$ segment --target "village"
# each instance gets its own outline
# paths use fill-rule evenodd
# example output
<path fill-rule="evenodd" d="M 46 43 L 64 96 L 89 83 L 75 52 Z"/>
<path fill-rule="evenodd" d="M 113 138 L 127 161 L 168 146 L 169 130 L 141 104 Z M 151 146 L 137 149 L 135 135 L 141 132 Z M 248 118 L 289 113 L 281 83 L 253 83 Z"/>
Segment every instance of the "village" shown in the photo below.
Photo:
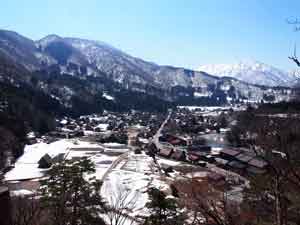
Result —
<path fill-rule="evenodd" d="M 103 182 L 101 194 L 109 204 L 113 204 L 126 192 L 126 201 L 135 203 L 127 211 L 128 219 L 138 222 L 140 218 L 148 213 L 145 207 L 148 200 L 147 190 L 152 187 L 157 188 L 171 197 L 179 197 L 178 193 L 184 193 L 184 196 L 190 196 L 192 182 L 200 192 L 209 188 L 215 192 L 227 192 L 230 200 L 238 204 L 243 201 L 243 190 L 248 184 L 248 176 L 263 173 L 267 166 L 267 163 L 258 158 L 254 153 L 247 149 L 230 147 L 226 139 L 226 133 L 235 122 L 234 113 L 244 108 L 204 107 L 194 108 L 178 107 L 177 109 L 169 110 L 167 114 L 149 113 L 134 111 L 126 113 L 119 113 L 105 112 L 101 115 L 93 115 L 83 116 L 77 119 L 63 118 L 57 121 L 57 130 L 43 136 L 33 133 L 28 133 L 28 140 L 30 144 L 26 145 L 23 155 L 15 162 L 10 165 L 8 171 L 3 175 L 1 193 L 1 207 L 5 207 L 9 198 L 14 198 L 20 196 L 35 196 L 40 185 L 40 180 L 47 179 L 47 172 L 51 166 L 64 160 L 76 160 L 84 157 L 90 159 L 96 166 L 95 177 Z M 184 197 L 179 199 L 184 202 Z"/>

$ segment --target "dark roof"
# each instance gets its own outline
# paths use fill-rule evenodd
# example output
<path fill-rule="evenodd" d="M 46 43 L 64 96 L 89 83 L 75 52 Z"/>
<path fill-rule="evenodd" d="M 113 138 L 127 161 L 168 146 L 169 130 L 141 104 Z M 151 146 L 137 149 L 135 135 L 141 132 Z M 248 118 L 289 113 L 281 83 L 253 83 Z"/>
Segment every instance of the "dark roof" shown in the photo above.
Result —
<path fill-rule="evenodd" d="M 267 166 L 267 162 L 264 161 L 260 159 L 254 158 L 248 162 L 249 165 L 259 168 L 263 168 Z"/>
<path fill-rule="evenodd" d="M 227 160 L 220 158 L 216 157 L 215 160 L 218 164 L 225 165 L 229 164 L 228 163 L 228 160 Z"/>
<path fill-rule="evenodd" d="M 241 153 L 240 152 L 240 151 L 232 149 L 223 149 L 222 148 L 221 153 L 231 156 L 235 156 Z"/>
<path fill-rule="evenodd" d="M 43 160 L 44 160 L 51 163 L 52 162 L 52 158 L 49 156 L 50 155 L 46 153 L 45 155 L 41 157 L 38 163 L 39 163 Z"/>
<path fill-rule="evenodd" d="M 215 181 L 225 180 L 225 177 L 223 175 L 216 173 L 212 172 L 214 173 L 209 173 L 208 176 L 209 179 Z"/>
<path fill-rule="evenodd" d="M 165 156 L 170 156 L 172 154 L 173 150 L 174 149 L 168 148 L 162 148 L 164 149 L 160 149 L 159 154 Z"/>
<path fill-rule="evenodd" d="M 243 169 L 247 166 L 246 165 L 237 161 L 232 161 L 227 164 L 233 168 L 239 169 Z"/>
<path fill-rule="evenodd" d="M 194 161 L 198 161 L 200 158 L 200 156 L 195 154 L 188 154 L 188 156 L 189 160 Z"/>
<path fill-rule="evenodd" d="M 188 149 L 190 151 L 209 151 L 211 150 L 211 146 L 203 145 L 191 145 L 193 146 L 189 146 Z"/>
<path fill-rule="evenodd" d="M 52 165 L 52 161 L 53 162 L 51 157 L 47 154 L 46 153 L 43 157 L 42 156 L 38 162 L 39 166 L 37 167 L 42 168 L 48 168 Z"/>
<path fill-rule="evenodd" d="M 242 153 L 236 156 L 237 161 L 238 160 L 246 163 L 250 161 L 250 160 L 254 158 L 255 157 Z"/>
<path fill-rule="evenodd" d="M 185 152 L 183 151 L 178 150 L 174 152 L 173 151 L 172 158 L 174 159 L 181 160 L 179 159 L 184 159 L 185 155 Z"/>
<path fill-rule="evenodd" d="M 190 151 L 189 150 L 188 155 L 195 155 L 200 157 L 205 156 L 209 154 L 208 152 L 198 151 Z"/>

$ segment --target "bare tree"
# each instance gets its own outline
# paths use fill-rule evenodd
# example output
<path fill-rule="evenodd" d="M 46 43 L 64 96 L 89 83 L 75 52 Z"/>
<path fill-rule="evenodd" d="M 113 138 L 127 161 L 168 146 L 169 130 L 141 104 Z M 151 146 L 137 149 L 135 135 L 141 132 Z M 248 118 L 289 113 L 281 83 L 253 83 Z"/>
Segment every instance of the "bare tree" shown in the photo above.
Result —
<path fill-rule="evenodd" d="M 251 179 L 250 188 L 245 192 L 247 200 L 257 214 L 257 218 L 279 225 L 295 224 L 299 224 L 300 220 L 299 213 L 300 204 L 299 200 L 300 192 L 300 153 L 299 149 L 300 145 L 300 123 L 299 119 L 293 118 L 271 118 L 267 116 L 254 116 L 249 122 L 255 125 L 244 129 L 250 136 L 255 138 L 248 138 L 247 142 L 249 146 L 254 152 L 257 158 L 266 162 L 268 165 L 264 174 L 255 176 Z"/>
<path fill-rule="evenodd" d="M 183 183 L 177 184 L 180 191 L 180 197 L 187 208 L 189 212 L 189 219 L 190 224 L 195 225 L 201 224 L 220 225 L 238 225 L 245 224 L 244 221 L 245 218 L 242 219 L 241 213 L 237 202 L 231 200 L 231 193 L 227 192 L 225 189 L 221 190 L 216 189 L 213 185 L 206 181 L 199 181 L 196 179 L 192 178 L 184 184 Z"/>
<path fill-rule="evenodd" d="M 297 51 L 296 46 L 296 45 L 295 43 L 294 50 L 294 54 L 292 56 L 288 57 L 288 58 L 294 62 L 294 64 L 295 62 L 297 66 L 300 67 L 300 62 L 297 56 L 296 49 Z"/>
<path fill-rule="evenodd" d="M 128 224 L 129 220 L 131 225 L 132 224 L 136 221 L 136 218 L 131 217 L 130 214 L 135 209 L 138 198 L 138 194 L 137 192 L 133 192 L 129 189 L 125 189 L 121 187 L 118 187 L 116 191 L 111 195 L 106 207 L 105 212 L 107 219 L 108 217 L 109 225 L 119 225 Z"/>
<path fill-rule="evenodd" d="M 287 19 L 287 23 L 293 26 L 294 26 L 294 31 L 296 32 L 300 31 L 300 22 L 299 18 L 295 18 L 291 19 Z M 296 43 L 294 47 L 294 52 L 292 56 L 288 57 L 291 60 L 299 67 L 300 67 L 300 62 L 297 56 L 296 49 L 297 51 L 296 45 Z"/>

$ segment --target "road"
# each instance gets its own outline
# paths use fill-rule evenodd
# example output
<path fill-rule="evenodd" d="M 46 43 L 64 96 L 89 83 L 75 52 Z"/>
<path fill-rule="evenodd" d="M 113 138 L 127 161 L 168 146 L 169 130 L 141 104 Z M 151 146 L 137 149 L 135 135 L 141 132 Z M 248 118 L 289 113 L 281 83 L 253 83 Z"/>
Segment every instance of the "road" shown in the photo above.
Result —
<path fill-rule="evenodd" d="M 161 137 L 161 132 L 166 124 L 170 118 L 172 113 L 172 110 L 171 110 L 163 123 L 162 123 L 160 127 L 156 133 L 153 137 L 152 142 L 156 145 L 157 149 L 159 149 L 161 145 L 160 141 L 159 140 L 160 135 Z"/>

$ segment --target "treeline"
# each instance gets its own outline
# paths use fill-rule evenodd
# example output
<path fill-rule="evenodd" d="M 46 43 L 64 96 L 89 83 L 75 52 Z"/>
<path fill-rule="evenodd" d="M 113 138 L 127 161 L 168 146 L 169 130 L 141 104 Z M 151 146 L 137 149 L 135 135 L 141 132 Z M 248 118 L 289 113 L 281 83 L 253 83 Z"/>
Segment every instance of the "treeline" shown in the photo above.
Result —
<path fill-rule="evenodd" d="M 300 113 L 300 102 L 298 101 L 290 101 L 292 102 L 288 102 L 270 103 L 262 104 L 257 108 L 256 112 L 261 113 L 269 114 L 286 113 Z"/>
<path fill-rule="evenodd" d="M 107 78 L 105 74 L 102 74 L 98 77 L 79 77 L 67 75 L 53 74 L 36 74 L 36 79 L 38 79 L 46 84 L 46 89 L 44 86 L 44 91 L 57 97 L 63 102 L 71 106 L 66 109 L 66 114 L 73 116 L 77 116 L 95 113 L 99 113 L 105 110 L 121 112 L 132 110 L 132 109 L 151 112 L 165 112 L 169 108 L 174 107 L 173 103 L 161 99 L 154 95 L 125 89 L 119 84 L 114 82 Z M 105 92 L 114 97 L 114 100 L 110 100 L 103 97 L 103 92 Z M 72 93 L 66 93 L 64 89 L 66 87 L 72 91 Z M 37 80 L 36 82 L 37 88 L 39 88 Z"/>

